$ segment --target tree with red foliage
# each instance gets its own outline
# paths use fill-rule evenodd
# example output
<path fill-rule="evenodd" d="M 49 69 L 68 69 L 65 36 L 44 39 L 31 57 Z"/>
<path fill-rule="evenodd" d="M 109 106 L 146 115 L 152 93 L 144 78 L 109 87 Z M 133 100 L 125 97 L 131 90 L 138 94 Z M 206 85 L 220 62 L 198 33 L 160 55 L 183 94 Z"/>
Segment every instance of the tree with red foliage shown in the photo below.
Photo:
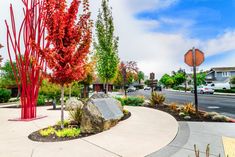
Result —
<path fill-rule="evenodd" d="M 127 61 L 126 63 L 122 61 L 119 66 L 117 78 L 116 78 L 123 87 L 125 91 L 125 95 L 127 95 L 126 90 L 126 86 L 130 84 L 133 79 L 137 79 L 138 70 L 137 63 L 134 61 Z"/>
<path fill-rule="evenodd" d="M 21 103 L 21 119 L 26 120 L 36 118 L 36 107 L 38 96 L 39 89 L 42 79 L 42 73 L 45 69 L 45 63 L 43 58 L 41 55 L 46 48 L 44 31 L 45 29 L 42 18 L 43 4 L 43 0 L 22 0 L 24 17 L 19 29 L 17 30 L 16 26 L 14 13 L 12 5 L 10 6 L 11 26 L 10 28 L 6 20 L 5 22 L 7 29 L 7 47 L 11 65 L 13 70 L 17 85 L 18 85 L 18 89 L 21 95 L 20 99 Z M 14 59 L 16 62 L 16 68 L 13 63 Z"/>
<path fill-rule="evenodd" d="M 69 84 L 74 81 L 78 81 L 83 79 L 85 72 L 84 66 L 86 57 L 88 55 L 91 42 L 92 32 L 91 34 L 92 23 L 90 19 L 89 5 L 88 0 L 83 0 L 83 3 L 79 0 L 73 0 L 69 8 L 67 8 L 67 0 L 45 0 L 44 7 L 45 5 L 44 21 L 45 19 L 46 27 L 48 34 L 47 39 L 50 44 L 50 48 L 44 56 L 47 62 L 48 66 L 52 72 L 49 76 L 51 81 L 60 85 L 61 87 L 61 115 L 62 127 L 63 129 L 64 113 L 64 86 Z M 83 8 L 82 14 L 79 16 L 79 20 L 77 20 L 78 9 L 81 4 Z"/>

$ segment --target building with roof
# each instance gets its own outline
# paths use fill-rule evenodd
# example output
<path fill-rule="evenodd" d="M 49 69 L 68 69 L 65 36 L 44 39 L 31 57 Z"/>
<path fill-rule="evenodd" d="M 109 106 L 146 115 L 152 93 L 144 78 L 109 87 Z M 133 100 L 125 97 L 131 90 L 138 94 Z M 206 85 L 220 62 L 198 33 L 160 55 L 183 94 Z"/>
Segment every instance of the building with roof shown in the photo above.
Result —
<path fill-rule="evenodd" d="M 229 82 L 231 77 L 235 76 L 235 67 L 214 67 L 216 68 L 211 68 L 207 73 L 206 78 L 206 82 L 209 83 L 225 83 Z"/>

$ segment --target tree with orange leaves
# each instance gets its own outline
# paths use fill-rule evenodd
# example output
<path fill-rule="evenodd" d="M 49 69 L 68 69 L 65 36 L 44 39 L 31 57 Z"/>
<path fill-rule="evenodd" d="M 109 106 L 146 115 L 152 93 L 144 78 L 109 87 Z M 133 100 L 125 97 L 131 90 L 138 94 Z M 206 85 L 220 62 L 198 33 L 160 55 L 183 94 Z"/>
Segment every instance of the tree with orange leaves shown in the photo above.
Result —
<path fill-rule="evenodd" d="M 91 34 L 92 23 L 90 19 L 89 4 L 88 0 L 83 0 L 83 3 L 79 0 L 73 0 L 69 8 L 67 8 L 67 0 L 45 0 L 44 6 L 45 8 L 44 18 L 46 26 L 48 33 L 47 39 L 50 44 L 50 47 L 47 52 L 44 56 L 48 65 L 52 72 L 49 76 L 51 81 L 60 85 L 61 87 L 61 126 L 63 129 L 64 115 L 64 87 L 74 81 L 78 81 L 84 79 L 85 70 L 84 66 L 86 57 L 88 55 L 91 42 L 92 32 Z M 83 7 L 82 13 L 77 21 L 77 15 L 79 11 L 79 5 Z"/>

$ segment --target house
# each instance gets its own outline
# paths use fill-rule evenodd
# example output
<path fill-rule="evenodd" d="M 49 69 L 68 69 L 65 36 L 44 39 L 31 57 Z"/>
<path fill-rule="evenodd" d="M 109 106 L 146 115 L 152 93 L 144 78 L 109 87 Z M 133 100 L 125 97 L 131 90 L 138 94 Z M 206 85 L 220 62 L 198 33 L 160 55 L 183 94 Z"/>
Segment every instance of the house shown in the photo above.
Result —
<path fill-rule="evenodd" d="M 96 92 L 105 92 L 105 85 L 106 84 L 102 83 L 101 79 L 97 78 L 93 83 L 93 91 Z M 108 91 L 111 92 L 113 91 L 113 84 L 109 84 L 108 87 Z"/>
<path fill-rule="evenodd" d="M 206 83 L 224 83 L 229 82 L 231 77 L 235 76 L 235 67 L 214 67 L 216 68 L 212 68 L 208 71 L 207 72 L 206 79 Z"/>

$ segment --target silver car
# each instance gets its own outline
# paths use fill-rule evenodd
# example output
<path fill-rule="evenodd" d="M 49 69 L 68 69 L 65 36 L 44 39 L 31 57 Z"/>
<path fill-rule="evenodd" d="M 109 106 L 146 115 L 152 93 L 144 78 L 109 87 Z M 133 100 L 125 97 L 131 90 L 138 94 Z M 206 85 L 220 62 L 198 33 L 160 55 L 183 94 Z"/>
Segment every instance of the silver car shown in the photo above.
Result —
<path fill-rule="evenodd" d="M 197 93 L 203 94 L 207 93 L 210 94 L 214 94 L 214 89 L 210 87 L 206 86 L 201 86 L 203 85 L 197 87 Z M 192 90 L 192 93 L 194 93 L 194 90 Z"/>

